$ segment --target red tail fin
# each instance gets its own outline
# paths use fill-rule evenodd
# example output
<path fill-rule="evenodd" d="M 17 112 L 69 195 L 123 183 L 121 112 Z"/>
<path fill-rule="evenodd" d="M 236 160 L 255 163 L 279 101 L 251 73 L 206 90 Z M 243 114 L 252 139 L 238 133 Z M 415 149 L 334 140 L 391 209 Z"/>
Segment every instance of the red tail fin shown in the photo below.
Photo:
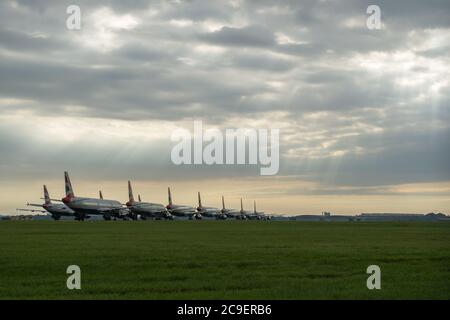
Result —
<path fill-rule="evenodd" d="M 169 205 L 172 205 L 172 199 L 170 187 L 168 187 L 168 197 Z"/>
<path fill-rule="evenodd" d="M 201 198 L 200 192 L 198 192 L 198 204 L 200 208 L 202 207 Z"/>
<path fill-rule="evenodd" d="M 51 204 L 50 196 L 49 195 L 46 185 L 43 186 L 44 192 L 45 205 L 46 204 Z"/>
<path fill-rule="evenodd" d="M 131 183 L 132 182 L 128 181 L 128 187 L 129 199 L 129 203 L 131 203 L 131 204 L 135 202 L 134 199 Z"/>
<path fill-rule="evenodd" d="M 70 180 L 68 172 L 65 172 L 65 185 L 66 197 L 69 198 L 73 198 L 75 197 L 72 186 Z"/>

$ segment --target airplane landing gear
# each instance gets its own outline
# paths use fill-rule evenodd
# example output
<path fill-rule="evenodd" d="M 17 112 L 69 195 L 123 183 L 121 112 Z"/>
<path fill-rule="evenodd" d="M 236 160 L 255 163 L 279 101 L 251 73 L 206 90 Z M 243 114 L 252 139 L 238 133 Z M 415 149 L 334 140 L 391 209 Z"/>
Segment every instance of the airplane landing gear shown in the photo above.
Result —
<path fill-rule="evenodd" d="M 201 214 L 197 213 L 198 214 L 194 214 L 194 219 L 199 220 L 201 220 L 203 218 Z"/>

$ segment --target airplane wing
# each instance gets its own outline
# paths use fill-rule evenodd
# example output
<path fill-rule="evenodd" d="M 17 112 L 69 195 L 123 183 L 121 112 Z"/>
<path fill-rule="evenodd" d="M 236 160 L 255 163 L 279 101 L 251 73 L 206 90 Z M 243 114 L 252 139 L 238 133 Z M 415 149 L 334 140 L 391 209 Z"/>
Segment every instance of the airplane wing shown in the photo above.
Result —
<path fill-rule="evenodd" d="M 27 203 L 27 206 L 39 207 L 42 208 L 43 206 L 44 205 L 40 204 Z"/>
<path fill-rule="evenodd" d="M 130 212 L 128 208 L 101 208 L 103 209 L 99 209 L 99 212 L 103 214 L 110 213 L 117 213 L 123 215 L 129 214 Z"/>
<path fill-rule="evenodd" d="M 22 209 L 19 208 L 15 210 L 18 211 L 34 212 L 33 213 L 35 212 L 46 213 L 48 212 L 44 210 L 26 209 Z"/>
<path fill-rule="evenodd" d="M 58 202 L 64 202 L 60 199 L 50 199 L 51 201 Z M 45 200 L 45 198 L 40 198 L 41 200 Z"/>

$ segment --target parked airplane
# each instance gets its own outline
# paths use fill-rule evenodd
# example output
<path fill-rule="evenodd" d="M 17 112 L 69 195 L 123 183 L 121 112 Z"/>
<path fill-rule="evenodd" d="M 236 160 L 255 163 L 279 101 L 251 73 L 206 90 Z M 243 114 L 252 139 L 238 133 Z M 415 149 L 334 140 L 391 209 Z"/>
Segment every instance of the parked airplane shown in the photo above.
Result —
<path fill-rule="evenodd" d="M 243 201 L 241 197 L 240 202 L 241 208 L 240 212 L 241 216 L 241 219 L 244 220 L 248 219 L 248 215 L 249 213 L 243 209 Z"/>
<path fill-rule="evenodd" d="M 184 205 L 177 205 L 173 204 L 170 187 L 169 189 L 168 187 L 168 197 L 169 203 L 166 207 L 167 209 L 172 215 L 182 217 L 189 217 L 189 219 L 193 219 L 193 218 L 197 219 L 201 219 L 202 217 L 200 213 L 196 211 L 196 209 L 192 207 Z"/>
<path fill-rule="evenodd" d="M 270 220 L 270 217 L 265 215 L 264 212 L 258 212 L 256 208 L 256 202 L 254 199 L 254 209 L 253 216 L 256 217 L 257 220 Z"/>
<path fill-rule="evenodd" d="M 224 196 L 222 196 L 222 208 L 221 212 L 227 217 L 229 218 L 242 219 L 242 215 L 240 211 L 233 209 L 226 209 L 224 200 Z"/>
<path fill-rule="evenodd" d="M 260 216 L 261 218 L 261 220 L 271 220 L 272 218 L 272 216 L 271 215 L 267 215 L 263 212 L 258 212 L 256 209 L 256 201 L 254 201 L 254 214 L 256 214 Z"/>
<path fill-rule="evenodd" d="M 64 204 L 55 204 L 51 201 L 46 185 L 43 186 L 44 193 L 44 197 L 45 203 L 43 204 L 39 204 L 27 203 L 27 206 L 38 207 L 45 209 L 45 211 L 41 210 L 29 209 L 16 209 L 19 211 L 40 212 L 45 213 L 50 213 L 51 217 L 55 220 L 59 220 L 63 216 L 71 216 L 71 217 L 75 216 L 75 212 Z"/>
<path fill-rule="evenodd" d="M 142 202 L 139 194 L 139 202 L 135 202 L 134 198 L 131 183 L 129 180 L 128 182 L 129 201 L 126 204 L 129 209 L 136 215 L 140 215 L 141 219 L 145 220 L 146 218 L 167 219 L 173 220 L 173 217 L 168 211 L 164 205 L 155 203 Z"/>
<path fill-rule="evenodd" d="M 65 184 L 66 196 L 62 200 L 64 204 L 65 204 L 75 212 L 76 220 L 80 220 L 82 221 L 92 215 L 102 215 L 105 220 L 111 220 L 112 217 L 125 219 L 129 217 L 136 218 L 132 216 L 127 208 L 123 207 L 121 203 L 115 200 L 108 200 L 91 198 L 81 197 L 76 197 L 73 190 L 68 173 L 65 171 Z"/>
<path fill-rule="evenodd" d="M 252 220 L 262 220 L 262 216 L 256 211 L 256 202 L 254 202 L 254 211 L 252 212 L 247 212 L 246 215 L 247 219 Z"/>
<path fill-rule="evenodd" d="M 197 212 L 199 212 L 202 216 L 215 218 L 218 219 L 226 219 L 227 217 L 226 215 L 222 213 L 220 209 L 212 207 L 204 207 L 202 204 L 200 192 L 198 192 L 198 203 Z"/>
<path fill-rule="evenodd" d="M 267 216 L 263 213 L 265 212 L 258 212 L 256 208 L 256 201 L 254 201 L 254 211 L 252 212 L 244 212 L 245 217 L 250 220 L 269 220 L 272 218 L 269 216 Z M 243 211 L 242 208 L 242 198 L 241 201 L 241 212 Z"/>

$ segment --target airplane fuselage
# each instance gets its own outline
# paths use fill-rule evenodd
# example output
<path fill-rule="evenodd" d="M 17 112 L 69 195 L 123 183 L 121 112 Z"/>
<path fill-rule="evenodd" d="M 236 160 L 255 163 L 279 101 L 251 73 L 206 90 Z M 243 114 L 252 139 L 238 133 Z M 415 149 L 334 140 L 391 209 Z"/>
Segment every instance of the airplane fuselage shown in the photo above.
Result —
<path fill-rule="evenodd" d="M 202 216 L 216 218 L 223 216 L 220 209 L 212 207 L 197 207 L 197 212 L 201 214 Z"/>
<path fill-rule="evenodd" d="M 180 217 L 191 217 L 197 214 L 197 212 L 195 208 L 188 206 L 182 205 L 178 205 L 170 204 L 166 206 L 167 209 L 172 215 Z"/>
<path fill-rule="evenodd" d="M 137 214 L 143 217 L 159 218 L 170 219 L 171 215 L 168 211 L 164 205 L 160 204 L 144 202 L 134 202 L 136 203 L 131 203 L 127 204 L 128 208 L 135 214 Z"/>
<path fill-rule="evenodd" d="M 90 198 L 85 198 L 77 197 L 69 198 L 67 197 L 62 199 L 65 204 L 77 214 L 82 216 L 89 215 L 96 215 L 109 216 L 120 217 L 124 216 L 129 213 L 128 209 L 124 208 L 121 203 L 115 200 L 109 200 Z"/>
<path fill-rule="evenodd" d="M 247 215 L 246 213 L 247 219 L 252 220 L 263 220 L 263 215 L 265 215 L 261 212 L 253 212 L 251 213 L 247 213 Z"/>
<path fill-rule="evenodd" d="M 221 211 L 227 218 L 242 219 L 242 215 L 239 211 L 231 209 L 222 209 Z"/>
<path fill-rule="evenodd" d="M 75 212 L 75 211 L 71 209 L 67 206 L 64 204 L 56 204 L 50 203 L 52 204 L 45 204 L 41 206 L 46 210 L 46 211 L 50 213 L 55 220 L 59 219 L 62 216 L 74 216 Z"/>

